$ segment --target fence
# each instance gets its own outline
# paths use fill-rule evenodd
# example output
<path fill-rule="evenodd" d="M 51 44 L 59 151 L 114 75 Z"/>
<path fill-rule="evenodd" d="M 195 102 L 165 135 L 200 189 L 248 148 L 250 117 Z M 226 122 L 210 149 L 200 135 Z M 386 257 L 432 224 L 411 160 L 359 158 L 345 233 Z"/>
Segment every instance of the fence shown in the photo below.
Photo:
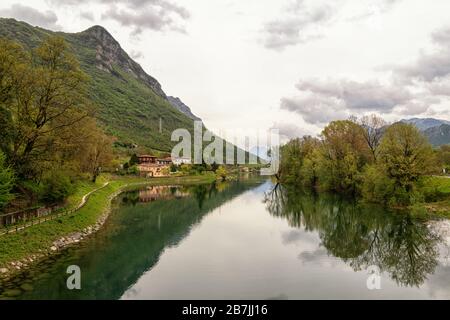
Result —
<path fill-rule="evenodd" d="M 16 232 L 29 226 L 41 223 L 45 221 L 51 220 L 63 214 L 69 213 L 63 210 L 63 206 L 59 204 L 55 204 L 47 207 L 37 207 L 31 208 L 21 211 L 4 214 L 0 214 L 0 235 L 12 232 Z"/>
<path fill-rule="evenodd" d="M 39 207 L 27 209 L 22 211 L 5 214 L 0 215 L 0 236 L 3 235 L 20 231 L 25 229 L 31 226 L 39 224 L 47 221 L 54 220 L 63 216 L 72 214 L 85 206 L 91 194 L 105 187 L 109 183 L 107 183 L 102 187 L 92 191 L 85 196 L 84 196 L 80 205 L 73 209 L 65 210 L 62 205 L 54 205 L 47 207 Z"/>

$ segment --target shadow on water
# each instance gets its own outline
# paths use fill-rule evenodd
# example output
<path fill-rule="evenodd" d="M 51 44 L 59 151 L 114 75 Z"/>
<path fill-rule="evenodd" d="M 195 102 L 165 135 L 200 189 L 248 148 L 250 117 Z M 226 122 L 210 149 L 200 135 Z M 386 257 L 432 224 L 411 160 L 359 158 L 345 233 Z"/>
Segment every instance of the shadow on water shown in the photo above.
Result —
<path fill-rule="evenodd" d="M 277 185 L 269 192 L 265 193 L 264 201 L 267 209 L 272 215 L 285 218 L 292 227 L 318 232 L 322 246 L 326 248 L 329 254 L 341 259 L 356 271 L 365 270 L 370 266 L 378 266 L 382 272 L 386 272 L 399 286 L 418 287 L 423 284 L 429 275 L 433 274 L 438 263 L 439 253 L 438 245 L 444 241 L 437 233 L 427 226 L 424 221 L 413 218 L 410 214 L 403 212 L 391 212 L 379 207 L 358 204 L 332 195 L 300 193 L 300 191 Z"/>
<path fill-rule="evenodd" d="M 261 181 L 256 180 L 243 183 L 216 183 L 209 185 L 199 185 L 183 187 L 150 187 L 125 193 L 121 195 L 113 201 L 113 211 L 103 229 L 90 239 L 79 246 L 67 249 L 57 256 L 50 258 L 31 270 L 25 272 L 5 285 L 4 290 L 22 292 L 15 298 L 24 299 L 117 299 L 140 278 L 142 274 L 150 270 L 158 261 L 160 256 L 166 248 L 177 246 L 203 218 L 207 214 L 246 191 L 262 183 Z M 69 265 L 79 265 L 82 273 L 82 290 L 67 291 L 66 281 L 68 276 L 65 271 Z"/>

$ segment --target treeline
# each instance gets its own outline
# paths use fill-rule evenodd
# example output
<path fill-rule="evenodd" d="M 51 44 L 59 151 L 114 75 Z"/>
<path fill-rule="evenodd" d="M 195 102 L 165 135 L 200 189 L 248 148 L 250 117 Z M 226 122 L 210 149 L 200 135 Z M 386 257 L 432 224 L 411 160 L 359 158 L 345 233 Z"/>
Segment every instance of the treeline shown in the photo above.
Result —
<path fill-rule="evenodd" d="M 379 116 L 366 116 L 359 120 L 355 118 L 347 120 L 331 122 L 323 131 L 319 138 L 315 138 L 308 136 L 292 140 L 281 148 L 281 162 L 279 176 L 283 182 L 326 191 L 330 191 L 353 196 L 362 196 L 366 201 L 381 203 L 391 206 L 407 206 L 424 200 L 423 181 L 427 175 L 441 173 L 444 167 L 450 165 L 450 147 L 444 147 L 439 150 L 434 150 L 428 141 L 415 126 L 403 123 L 396 123 L 390 126 Z"/>
<path fill-rule="evenodd" d="M 62 38 L 54 37 L 48 39 L 39 47 L 31 51 L 25 49 L 17 43 L 4 39 L 0 39 L 0 210 L 16 195 L 26 200 L 27 204 L 42 203 L 54 203 L 62 200 L 72 192 L 74 183 L 79 179 L 89 178 L 94 182 L 102 169 L 112 158 L 112 141 L 96 123 L 93 114 L 95 109 L 89 100 L 86 87 L 89 79 L 81 70 L 78 62 Z"/>

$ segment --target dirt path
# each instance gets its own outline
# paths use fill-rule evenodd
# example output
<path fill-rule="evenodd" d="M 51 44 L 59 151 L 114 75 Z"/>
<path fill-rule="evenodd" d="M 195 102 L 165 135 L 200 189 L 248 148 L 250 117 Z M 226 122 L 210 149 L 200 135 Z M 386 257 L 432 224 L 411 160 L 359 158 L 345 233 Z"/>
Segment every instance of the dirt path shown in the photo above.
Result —
<path fill-rule="evenodd" d="M 42 220 L 28 222 L 16 228 L 7 230 L 5 231 L 0 231 L 0 236 L 7 234 L 15 233 L 23 230 L 29 227 L 36 225 L 52 220 L 52 214 L 42 218 L 44 219 Z M 90 196 L 94 193 L 106 187 L 111 182 L 106 182 L 100 187 L 89 192 L 83 196 L 79 204 L 73 211 L 76 211 L 82 208 L 87 202 Z"/>

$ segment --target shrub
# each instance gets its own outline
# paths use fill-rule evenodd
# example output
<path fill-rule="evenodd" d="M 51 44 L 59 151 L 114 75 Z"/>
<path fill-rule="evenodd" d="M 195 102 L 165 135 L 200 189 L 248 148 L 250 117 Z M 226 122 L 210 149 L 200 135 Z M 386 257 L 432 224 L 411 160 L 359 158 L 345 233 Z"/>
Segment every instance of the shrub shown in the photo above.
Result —
<path fill-rule="evenodd" d="M 74 187 L 69 176 L 63 172 L 57 171 L 55 170 L 48 173 L 44 178 L 42 182 L 42 192 L 41 190 L 40 200 L 46 203 L 52 203 L 61 202 L 74 192 Z"/>

